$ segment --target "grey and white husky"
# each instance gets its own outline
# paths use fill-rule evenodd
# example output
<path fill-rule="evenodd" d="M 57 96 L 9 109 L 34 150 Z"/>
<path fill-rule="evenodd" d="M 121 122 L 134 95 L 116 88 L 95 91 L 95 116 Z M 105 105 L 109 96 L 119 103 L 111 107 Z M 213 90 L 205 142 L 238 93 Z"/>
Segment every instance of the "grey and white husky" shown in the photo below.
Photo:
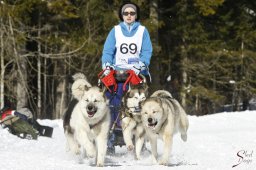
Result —
<path fill-rule="evenodd" d="M 77 154 L 82 154 L 81 150 L 85 150 L 87 157 L 96 157 L 96 166 L 104 166 L 104 161 L 106 153 L 107 147 L 107 142 L 110 124 L 110 111 L 108 105 L 108 101 L 104 94 L 103 90 L 95 86 L 91 87 L 87 84 L 86 80 L 76 79 L 72 86 L 72 92 L 73 96 L 78 100 L 71 112 L 71 116 L 69 122 L 65 120 L 64 127 L 65 134 L 68 146 L 72 153 Z"/>
<path fill-rule="evenodd" d="M 145 139 L 145 131 L 142 124 L 141 117 L 141 102 L 145 101 L 148 94 L 148 88 L 145 82 L 142 84 L 134 86 L 130 86 L 129 90 L 128 91 L 124 97 L 122 102 L 124 111 L 123 109 L 122 128 L 124 141 L 126 145 L 126 146 L 129 151 L 134 150 L 134 146 L 135 144 L 135 159 L 140 159 L 140 156 L 141 152 Z M 135 143 L 134 145 L 133 143 L 133 137 L 136 137 L 134 138 Z"/>
<path fill-rule="evenodd" d="M 187 133 L 189 122 L 186 114 L 184 110 L 177 100 L 175 100 L 169 92 L 164 90 L 159 90 L 154 93 L 142 103 L 142 108 L 141 112 L 142 116 L 142 121 L 146 131 L 147 138 L 149 139 L 151 146 L 152 157 L 154 163 L 158 163 L 164 165 L 168 165 L 168 162 L 172 146 L 173 141 L 173 137 L 176 132 L 180 132 L 182 140 L 185 141 L 187 140 Z M 160 138 L 163 140 L 164 144 L 162 159 L 157 162 L 157 139 Z"/>

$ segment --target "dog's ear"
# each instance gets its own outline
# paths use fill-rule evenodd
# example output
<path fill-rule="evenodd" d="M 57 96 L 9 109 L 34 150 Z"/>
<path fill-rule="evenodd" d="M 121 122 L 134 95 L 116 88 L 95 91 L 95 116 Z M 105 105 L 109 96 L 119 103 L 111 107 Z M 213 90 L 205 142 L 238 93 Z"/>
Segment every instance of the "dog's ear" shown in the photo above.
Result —
<path fill-rule="evenodd" d="M 141 107 L 145 106 L 143 105 L 147 102 L 147 98 L 146 100 L 142 101 L 140 104 Z"/>
<path fill-rule="evenodd" d="M 141 102 L 140 104 L 141 108 L 144 104 L 146 100 L 145 100 Z"/>
<path fill-rule="evenodd" d="M 90 87 L 86 86 L 88 85 L 80 84 L 81 85 L 77 84 L 74 83 L 72 86 L 72 93 L 75 98 L 79 100 L 81 99 L 84 94 L 84 92 L 89 90 Z"/>
<path fill-rule="evenodd" d="M 143 90 L 144 89 L 146 97 L 148 96 L 148 88 L 149 88 L 147 84 L 148 83 L 143 83 L 142 86 Z"/>
<path fill-rule="evenodd" d="M 144 90 L 148 90 L 148 86 L 147 83 L 143 83 L 142 86 Z"/>
<path fill-rule="evenodd" d="M 86 85 L 84 85 L 82 90 L 87 91 L 89 90 L 89 87 Z"/>
<path fill-rule="evenodd" d="M 162 102 L 161 98 L 157 97 L 151 97 L 148 99 L 157 103 L 161 106 L 162 106 Z"/>

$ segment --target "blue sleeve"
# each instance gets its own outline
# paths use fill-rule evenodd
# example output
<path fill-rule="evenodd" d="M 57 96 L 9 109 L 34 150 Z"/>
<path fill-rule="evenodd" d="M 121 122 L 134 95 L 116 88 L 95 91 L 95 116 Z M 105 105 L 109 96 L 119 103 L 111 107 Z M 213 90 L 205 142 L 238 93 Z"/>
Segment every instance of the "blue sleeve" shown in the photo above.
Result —
<path fill-rule="evenodd" d="M 114 60 L 115 55 L 116 51 L 115 45 L 116 43 L 115 34 L 115 30 L 113 27 L 111 31 L 110 31 L 104 44 L 103 52 L 102 57 L 102 65 L 107 62 L 111 64 L 112 65 L 113 65 L 115 61 Z"/>
<path fill-rule="evenodd" d="M 152 54 L 153 48 L 152 49 L 152 44 L 151 42 L 149 33 L 147 29 L 145 28 L 143 36 L 141 51 L 140 56 L 140 61 L 141 61 L 147 65 L 148 66 L 149 66 Z"/>

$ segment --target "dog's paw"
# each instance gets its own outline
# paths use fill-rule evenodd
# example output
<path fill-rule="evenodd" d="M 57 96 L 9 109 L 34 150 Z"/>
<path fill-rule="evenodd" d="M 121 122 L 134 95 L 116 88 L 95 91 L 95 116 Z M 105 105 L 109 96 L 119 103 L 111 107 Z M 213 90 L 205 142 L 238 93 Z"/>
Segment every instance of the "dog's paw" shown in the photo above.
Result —
<path fill-rule="evenodd" d="M 77 163 L 80 164 L 84 164 L 84 160 L 80 155 L 77 159 Z"/>
<path fill-rule="evenodd" d="M 181 137 L 184 142 L 188 141 L 187 140 L 187 134 L 181 134 Z"/>
<path fill-rule="evenodd" d="M 136 155 L 135 156 L 135 160 L 141 160 L 141 157 Z"/>
<path fill-rule="evenodd" d="M 87 153 L 87 157 L 92 158 L 94 158 L 96 155 L 96 151 L 92 150 L 88 151 L 87 151 L 86 155 Z"/>
<path fill-rule="evenodd" d="M 103 167 L 105 165 L 101 162 L 97 162 L 96 166 L 99 167 Z"/>
<path fill-rule="evenodd" d="M 75 150 L 74 154 L 75 152 L 75 155 L 80 155 L 81 153 L 82 152 L 78 149 L 79 150 Z"/>
<path fill-rule="evenodd" d="M 128 145 L 127 148 L 128 151 L 130 151 L 134 150 L 134 145 Z"/>
<path fill-rule="evenodd" d="M 152 154 L 152 164 L 156 165 L 157 164 L 158 164 L 157 160 Z"/>
<path fill-rule="evenodd" d="M 86 155 L 89 157 L 87 158 L 94 158 L 96 155 L 97 154 L 91 153 Z"/>
<path fill-rule="evenodd" d="M 79 147 L 73 146 L 74 147 L 70 147 L 71 152 L 76 155 L 80 155 L 81 153 L 81 151 Z"/>
<path fill-rule="evenodd" d="M 168 160 L 164 159 L 161 159 L 161 161 L 160 159 L 158 163 L 161 165 L 167 166 L 168 164 Z"/>
<path fill-rule="evenodd" d="M 65 148 L 66 152 L 69 152 L 71 150 L 70 147 L 68 143 L 66 143 Z"/>

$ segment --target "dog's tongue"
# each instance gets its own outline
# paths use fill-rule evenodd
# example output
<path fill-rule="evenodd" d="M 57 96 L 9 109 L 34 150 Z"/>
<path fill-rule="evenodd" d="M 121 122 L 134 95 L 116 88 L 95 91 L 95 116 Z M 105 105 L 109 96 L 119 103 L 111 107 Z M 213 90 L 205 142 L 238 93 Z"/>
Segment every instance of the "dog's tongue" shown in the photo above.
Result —
<path fill-rule="evenodd" d="M 94 112 L 87 112 L 90 117 L 92 117 L 94 114 Z"/>

